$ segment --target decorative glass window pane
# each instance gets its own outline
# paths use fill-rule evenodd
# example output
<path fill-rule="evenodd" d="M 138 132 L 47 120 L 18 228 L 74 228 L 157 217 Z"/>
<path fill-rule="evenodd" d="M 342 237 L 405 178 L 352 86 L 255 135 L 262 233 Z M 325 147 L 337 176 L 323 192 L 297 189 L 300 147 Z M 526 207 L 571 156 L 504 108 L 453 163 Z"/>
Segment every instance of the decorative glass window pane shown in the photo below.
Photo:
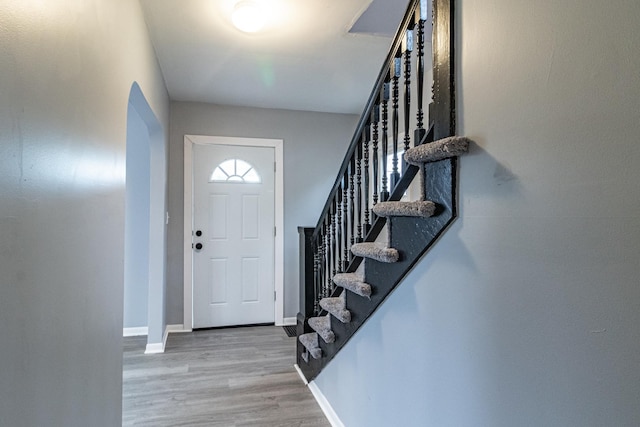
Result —
<path fill-rule="evenodd" d="M 209 182 L 226 182 L 249 183 L 260 183 L 261 180 L 259 175 L 252 165 L 240 159 L 230 159 L 222 162 L 216 167 L 210 177 Z"/>

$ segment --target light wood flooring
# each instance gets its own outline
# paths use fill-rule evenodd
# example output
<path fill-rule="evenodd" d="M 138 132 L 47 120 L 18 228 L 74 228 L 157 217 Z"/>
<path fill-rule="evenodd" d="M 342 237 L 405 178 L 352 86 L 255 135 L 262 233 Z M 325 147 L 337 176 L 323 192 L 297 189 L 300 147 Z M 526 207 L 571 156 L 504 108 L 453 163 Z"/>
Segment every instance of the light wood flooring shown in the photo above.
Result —
<path fill-rule="evenodd" d="M 296 338 L 288 338 L 281 327 L 268 326 L 219 329 L 170 334 L 164 354 L 143 355 L 147 337 L 124 338 L 123 375 L 123 426 L 203 426 L 326 427 L 330 426 L 312 395 L 294 370 Z"/>

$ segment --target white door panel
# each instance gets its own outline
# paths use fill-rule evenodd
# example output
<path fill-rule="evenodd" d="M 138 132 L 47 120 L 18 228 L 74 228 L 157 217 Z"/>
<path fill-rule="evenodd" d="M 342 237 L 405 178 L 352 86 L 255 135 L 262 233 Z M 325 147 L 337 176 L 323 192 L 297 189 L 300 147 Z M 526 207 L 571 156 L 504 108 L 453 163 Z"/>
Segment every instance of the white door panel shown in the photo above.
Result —
<path fill-rule="evenodd" d="M 275 153 L 272 147 L 252 147 L 225 145 L 203 145 L 195 144 L 193 154 L 194 173 L 193 180 L 193 215 L 194 233 L 201 230 L 202 236 L 194 236 L 194 244 L 203 244 L 200 250 L 194 248 L 193 259 L 193 292 L 194 324 L 195 328 L 274 322 L 274 169 Z M 241 162 L 227 162 L 231 159 L 241 159 Z M 221 163 L 223 168 L 215 170 Z"/>

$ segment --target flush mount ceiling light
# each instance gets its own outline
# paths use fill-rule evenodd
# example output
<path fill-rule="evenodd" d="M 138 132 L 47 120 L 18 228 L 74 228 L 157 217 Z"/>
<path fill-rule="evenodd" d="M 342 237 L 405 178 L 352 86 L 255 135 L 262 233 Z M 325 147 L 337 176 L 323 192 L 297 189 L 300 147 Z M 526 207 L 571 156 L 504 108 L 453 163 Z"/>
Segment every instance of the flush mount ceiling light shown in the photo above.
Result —
<path fill-rule="evenodd" d="M 232 14 L 232 22 L 240 31 L 251 33 L 259 31 L 265 23 L 265 14 L 259 5 L 253 1 L 241 1 L 236 5 Z"/>

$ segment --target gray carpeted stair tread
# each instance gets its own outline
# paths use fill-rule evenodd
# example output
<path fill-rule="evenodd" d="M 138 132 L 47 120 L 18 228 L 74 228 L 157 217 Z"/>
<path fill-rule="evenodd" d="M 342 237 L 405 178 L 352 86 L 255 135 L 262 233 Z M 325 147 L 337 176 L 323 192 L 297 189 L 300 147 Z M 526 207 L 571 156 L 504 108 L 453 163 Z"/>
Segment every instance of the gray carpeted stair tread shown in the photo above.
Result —
<path fill-rule="evenodd" d="M 298 339 L 309 352 L 314 359 L 320 359 L 322 352 L 318 344 L 318 334 L 314 332 L 300 335 Z"/>
<path fill-rule="evenodd" d="M 374 242 L 364 242 L 352 245 L 351 251 L 354 255 L 372 259 L 382 262 L 388 263 L 397 262 L 399 258 L 399 254 L 396 249 L 387 247 L 383 244 Z"/>
<path fill-rule="evenodd" d="M 358 295 L 368 298 L 371 296 L 371 285 L 363 282 L 361 277 L 354 273 L 340 273 L 333 276 L 333 281 L 336 285 L 348 290 Z"/>
<path fill-rule="evenodd" d="M 327 343 L 333 343 L 335 340 L 335 336 L 331 328 L 330 316 L 322 316 L 320 317 L 312 317 L 308 319 L 308 324 L 311 328 L 317 332 L 320 337 Z"/>
<path fill-rule="evenodd" d="M 387 202 L 380 202 L 373 207 L 373 212 L 377 215 L 383 217 L 399 216 L 406 217 L 425 217 L 423 218 L 431 217 L 435 211 L 435 204 L 431 201 L 411 201 L 407 202 L 403 201 L 389 201 Z"/>
<path fill-rule="evenodd" d="M 423 163 L 432 162 L 452 157 L 458 156 L 467 152 L 470 141 L 467 137 L 453 136 L 436 141 L 411 148 L 404 153 L 404 160 L 411 164 L 418 165 Z"/>
<path fill-rule="evenodd" d="M 344 294 L 339 297 L 322 298 L 319 303 L 320 307 L 330 313 L 339 320 L 343 323 L 349 323 L 351 320 L 351 314 L 346 308 L 346 304 Z"/>

